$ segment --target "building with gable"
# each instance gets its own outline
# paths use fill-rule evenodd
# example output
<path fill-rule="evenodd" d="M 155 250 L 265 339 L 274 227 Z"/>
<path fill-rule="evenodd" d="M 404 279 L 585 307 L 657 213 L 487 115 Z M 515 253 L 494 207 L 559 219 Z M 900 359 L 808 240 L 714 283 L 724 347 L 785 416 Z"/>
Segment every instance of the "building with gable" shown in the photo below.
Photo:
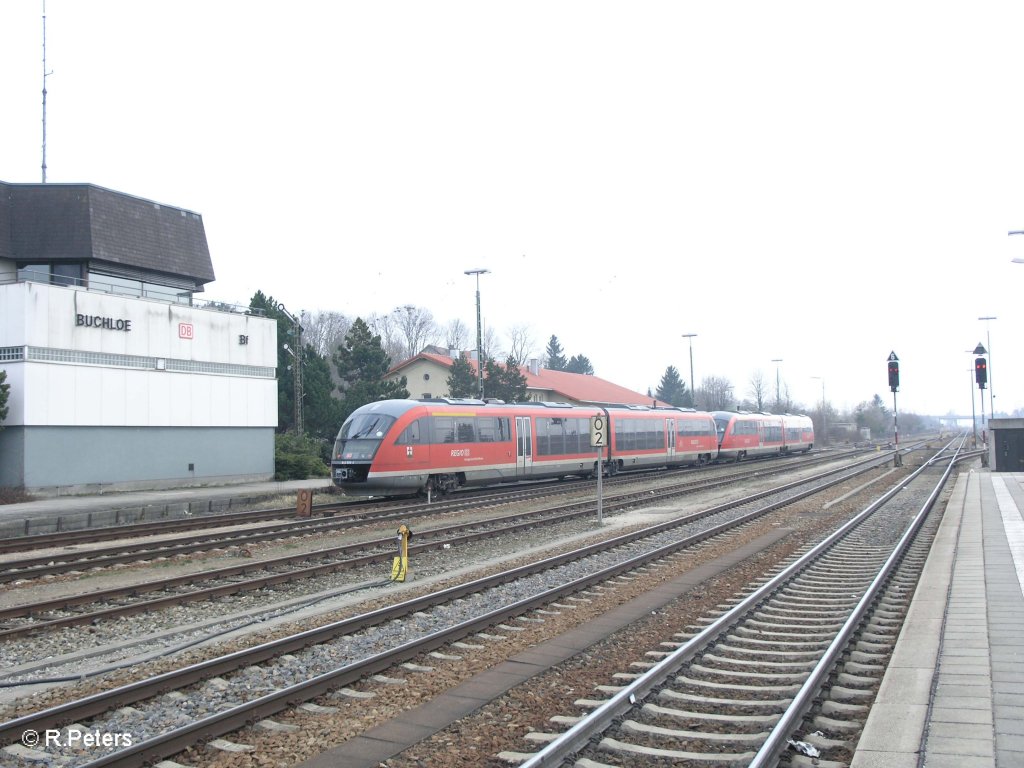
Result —
<path fill-rule="evenodd" d="M 564 402 L 576 405 L 623 405 L 668 406 L 664 401 L 636 392 L 595 376 L 545 369 L 536 361 L 530 361 L 529 365 L 519 368 L 526 380 L 528 399 L 535 402 Z M 386 375 L 394 381 L 405 375 L 410 397 L 416 399 L 442 398 L 448 396 L 447 380 L 457 352 L 428 346 L 423 352 L 392 367 Z M 470 365 L 476 373 L 475 354 L 469 357 Z"/>
<path fill-rule="evenodd" d="M 9 412 L 0 429 L 0 484 L 43 493 L 135 489 L 270 479 L 274 473 L 274 434 L 277 423 L 277 323 L 241 309 L 199 301 L 196 296 L 215 278 L 201 215 L 89 184 L 0 184 L 0 369 L 7 374 Z"/>

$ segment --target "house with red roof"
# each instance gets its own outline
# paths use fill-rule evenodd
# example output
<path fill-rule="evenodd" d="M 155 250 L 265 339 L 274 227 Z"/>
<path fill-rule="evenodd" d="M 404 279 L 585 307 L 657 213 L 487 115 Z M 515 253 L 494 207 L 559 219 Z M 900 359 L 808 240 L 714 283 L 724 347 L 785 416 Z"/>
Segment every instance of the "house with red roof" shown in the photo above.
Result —
<path fill-rule="evenodd" d="M 534 359 L 519 369 L 526 380 L 528 400 L 538 402 L 564 402 L 576 405 L 624 405 L 669 406 L 666 402 L 658 400 L 652 396 L 636 392 L 595 376 L 545 369 Z M 392 367 L 388 372 L 388 378 L 395 379 L 405 375 L 410 396 L 414 399 L 443 398 L 449 396 L 447 383 L 454 360 L 453 351 L 446 352 L 436 347 L 429 347 L 420 353 Z M 477 372 L 475 354 L 466 355 L 472 370 Z"/>

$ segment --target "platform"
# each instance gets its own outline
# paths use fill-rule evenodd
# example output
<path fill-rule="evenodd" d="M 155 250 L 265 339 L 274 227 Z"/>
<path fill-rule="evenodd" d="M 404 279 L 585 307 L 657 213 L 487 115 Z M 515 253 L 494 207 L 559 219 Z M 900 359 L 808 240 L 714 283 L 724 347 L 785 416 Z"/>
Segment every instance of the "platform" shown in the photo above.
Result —
<path fill-rule="evenodd" d="M 853 768 L 1010 768 L 1024 765 L 1024 522 L 1024 473 L 994 473 L 982 468 L 959 476 L 894 653 L 851 764 Z"/>
<path fill-rule="evenodd" d="M 326 493 L 318 497 L 315 491 L 328 489 L 332 483 L 326 477 L 308 480 L 271 481 L 212 486 L 186 487 L 160 490 L 113 492 L 91 495 L 72 495 L 42 498 L 34 501 L 0 505 L 0 537 L 8 538 L 90 528 L 98 528 L 141 522 L 240 511 L 260 502 L 280 498 L 296 498 L 299 490 L 308 489 L 314 492 L 314 504 L 328 500 Z"/>

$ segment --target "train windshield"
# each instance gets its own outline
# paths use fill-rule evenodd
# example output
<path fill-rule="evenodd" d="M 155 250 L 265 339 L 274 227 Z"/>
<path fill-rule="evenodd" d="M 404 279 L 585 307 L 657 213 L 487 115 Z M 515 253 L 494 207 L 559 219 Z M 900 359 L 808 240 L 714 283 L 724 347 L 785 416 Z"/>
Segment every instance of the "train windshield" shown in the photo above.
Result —
<path fill-rule="evenodd" d="M 352 416 L 343 424 L 335 442 L 334 453 L 334 460 L 365 460 L 372 459 L 383 439 L 395 421 L 395 417 L 379 414 L 366 413 Z"/>

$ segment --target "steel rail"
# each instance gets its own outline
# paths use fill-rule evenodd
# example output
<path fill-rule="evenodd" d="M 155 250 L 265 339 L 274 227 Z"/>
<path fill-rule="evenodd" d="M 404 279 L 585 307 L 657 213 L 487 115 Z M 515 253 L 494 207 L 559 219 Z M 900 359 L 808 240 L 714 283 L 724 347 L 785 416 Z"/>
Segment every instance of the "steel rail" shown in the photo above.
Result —
<path fill-rule="evenodd" d="M 561 765 L 633 709 L 637 701 L 643 700 L 667 679 L 719 637 L 738 623 L 746 615 L 827 551 L 932 465 L 930 460 L 909 475 L 858 514 L 700 631 L 544 747 L 520 764 L 518 768 L 548 768 Z M 830 646 L 828 655 L 833 664 L 820 663 L 815 669 L 815 685 L 807 684 L 800 692 L 800 703 L 787 709 L 787 731 L 779 725 L 772 730 L 771 751 L 782 750 L 799 711 L 800 718 L 834 664 L 834 660 L 858 622 L 852 618 L 844 625 L 842 643 L 838 637 Z M 924 511 L 918 514 L 912 526 L 915 535 L 958 458 L 954 456 Z M 876 578 L 868 592 L 858 604 L 857 621 L 874 598 L 884 579 Z M 908 532 L 897 545 L 900 557 L 911 537 Z M 886 574 L 898 557 L 895 551 L 886 562 Z"/>
<path fill-rule="evenodd" d="M 233 566 L 138 584 L 128 588 L 114 588 L 53 599 L 43 602 L 0 609 L 0 620 L 20 617 L 133 595 L 169 589 L 203 580 L 222 579 L 318 559 L 342 557 L 354 552 L 378 550 L 374 553 L 268 575 L 117 606 L 0 630 L 0 639 L 10 639 L 56 628 L 86 624 L 120 615 L 132 615 L 168 606 L 225 596 L 387 561 L 393 555 L 394 538 L 376 540 Z M 588 499 L 568 506 L 563 504 L 546 509 L 471 522 L 420 532 L 419 536 L 437 536 L 436 540 L 409 546 L 410 553 L 420 553 L 449 546 L 469 543 L 492 536 L 496 526 L 506 534 L 543 525 L 555 525 L 589 515 L 592 502 Z M 647 504 L 675 497 L 690 490 L 689 484 L 676 487 L 627 492 L 606 503 L 609 511 L 632 507 L 639 500 Z M 787 489 L 878 461 L 874 456 L 845 467 L 836 468 L 780 487 Z M 713 509 L 665 522 L 666 530 L 721 511 Z M 735 482 L 734 478 L 717 480 L 703 487 L 715 487 Z M 457 536 L 449 535 L 462 529 L 476 532 Z M 767 496 L 780 490 L 773 489 L 761 493 Z M 759 498 L 756 494 L 747 500 Z"/>
<path fill-rule="evenodd" d="M 159 557 L 167 557 L 204 551 L 220 546 L 232 546 L 282 538 L 280 532 L 288 532 L 293 526 L 286 526 L 264 533 L 264 529 L 251 533 L 213 537 L 203 535 L 183 541 L 179 540 L 161 548 L 150 547 L 144 544 L 134 545 L 113 545 L 104 549 L 80 553 L 85 557 L 74 559 L 51 555 L 23 560 L 0 563 L 0 583 L 78 571 L 87 568 L 105 567 Z M 318 527 L 308 535 L 396 520 L 403 520 L 454 512 L 471 503 L 476 506 L 481 500 L 476 499 L 472 502 L 461 500 L 453 507 L 396 510 L 379 516 L 348 515 L 328 521 L 304 522 L 306 526 Z M 681 485 L 673 486 L 675 495 L 693 490 L 704 490 L 730 484 L 748 477 L 764 477 L 766 473 L 761 470 L 749 470 L 722 478 L 687 479 Z M 618 497 L 612 497 L 608 503 L 614 506 L 617 498 L 624 498 L 635 492 L 627 491 Z M 496 495 L 494 501 L 511 502 L 506 495 Z M 548 491 L 534 492 L 528 496 L 549 495 Z M 877 457 L 873 455 L 863 461 L 872 461 Z"/>
<path fill-rule="evenodd" d="M 9 743 L 27 729 L 40 731 L 87 718 L 216 676 L 338 637 L 542 571 L 641 539 L 660 536 L 665 530 L 693 521 L 663 523 L 454 587 L 237 652 L 212 659 L 12 720 L 0 725 L 0 743 Z M 746 505 L 765 497 L 801 485 L 812 486 L 682 540 L 661 546 L 569 583 L 556 587 L 474 619 L 471 627 L 485 627 L 580 590 L 724 532 L 862 473 L 883 462 L 880 458 L 873 462 L 859 461 L 849 474 L 832 478 L 827 485 L 813 485 L 824 477 L 837 474 L 836 470 L 713 507 L 704 513 L 708 515 Z M 259 715 L 264 717 L 268 705 L 278 710 L 318 696 L 327 680 L 322 676 L 286 689 L 287 695 L 258 699 Z M 233 714 L 225 713 L 195 723 L 188 728 L 191 740 L 227 733 L 236 727 Z M 140 765 L 154 756 L 148 740 L 94 764 Z M 331 687 L 338 687 L 382 668 L 383 661 L 375 657 L 357 670 L 350 666 L 335 671 Z M 407 647 L 408 659 L 465 635 L 464 624 L 462 633 L 447 634 L 447 639 L 422 639 Z M 389 654 L 386 666 L 394 663 L 394 656 Z M 125 759 L 110 763 L 119 754 Z M 162 751 L 164 757 L 175 752 Z"/>

